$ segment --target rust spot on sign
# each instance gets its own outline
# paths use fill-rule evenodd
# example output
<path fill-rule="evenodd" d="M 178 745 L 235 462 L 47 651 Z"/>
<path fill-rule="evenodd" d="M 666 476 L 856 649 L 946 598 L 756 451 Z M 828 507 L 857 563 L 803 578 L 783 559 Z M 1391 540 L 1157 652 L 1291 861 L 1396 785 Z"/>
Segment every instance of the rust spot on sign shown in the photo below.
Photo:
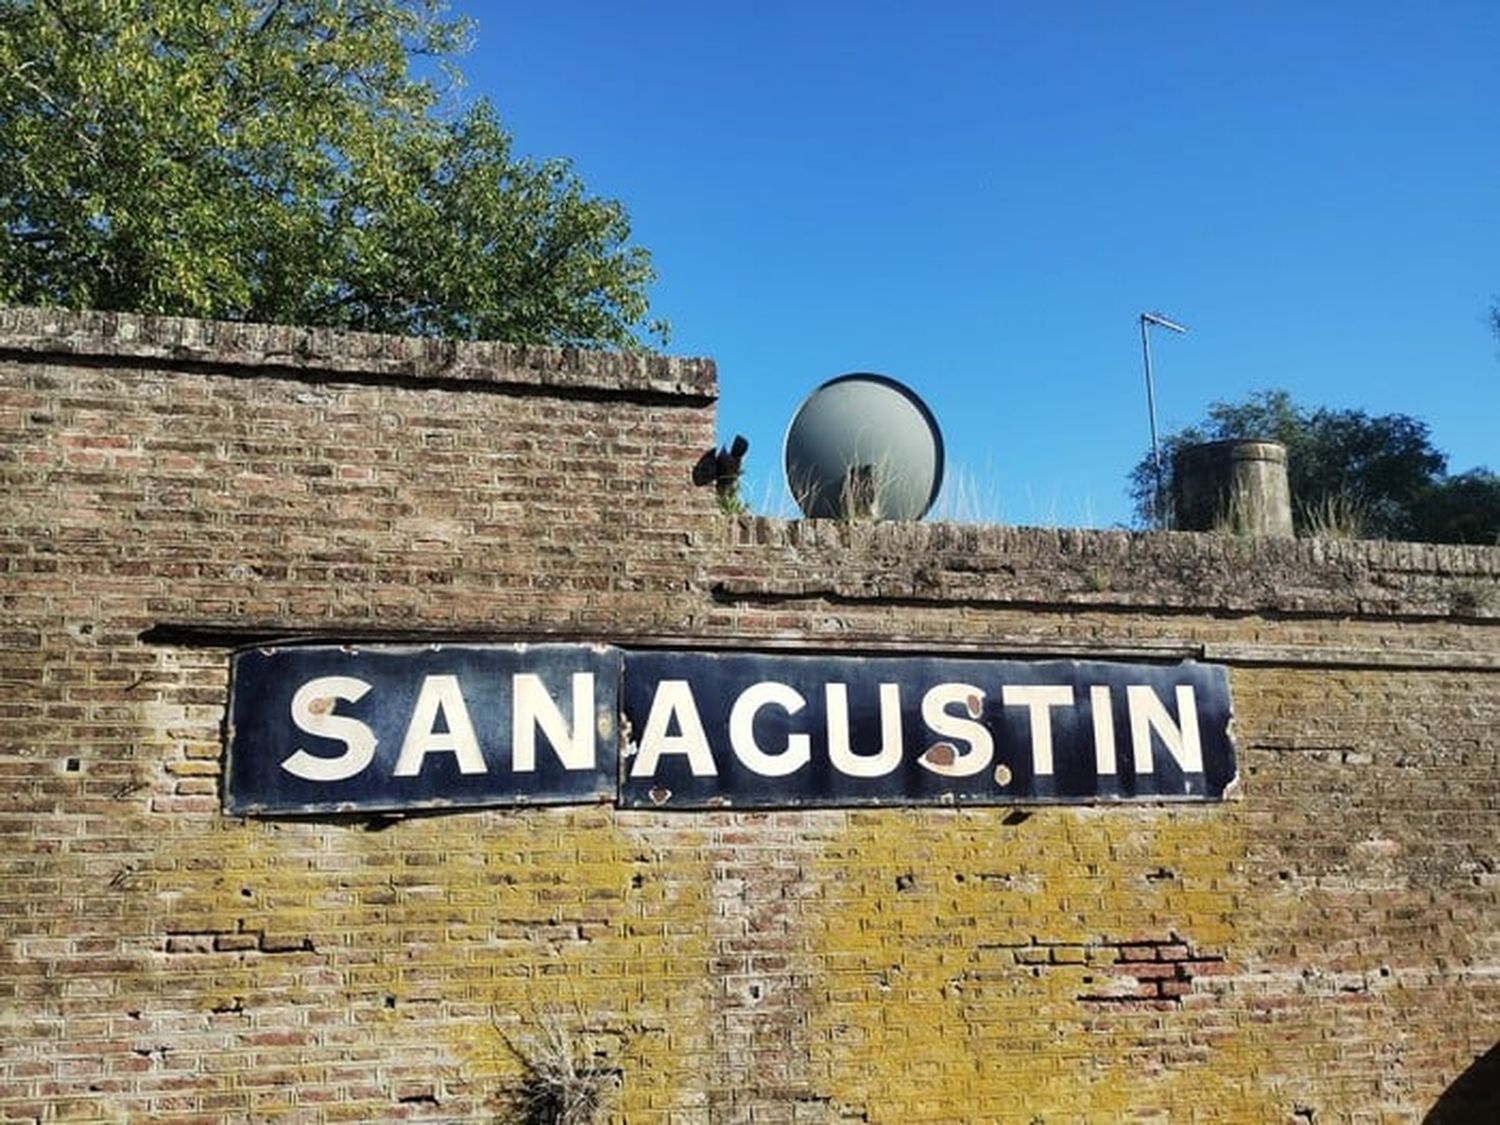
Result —
<path fill-rule="evenodd" d="M 950 742 L 938 742 L 928 748 L 919 760 L 925 765 L 939 769 L 952 768 L 957 758 L 957 748 Z"/>
<path fill-rule="evenodd" d="M 1013 778 L 1012 770 L 1003 763 L 996 766 L 993 776 L 997 786 L 1003 787 L 1009 785 Z"/>
<path fill-rule="evenodd" d="M 332 711 L 334 700 L 328 697 L 318 697 L 310 701 L 308 705 L 308 711 L 313 714 L 325 714 Z"/>
<path fill-rule="evenodd" d="M 973 693 L 967 696 L 966 705 L 970 717 L 974 719 L 980 718 L 982 713 L 982 695 L 978 693 Z"/>

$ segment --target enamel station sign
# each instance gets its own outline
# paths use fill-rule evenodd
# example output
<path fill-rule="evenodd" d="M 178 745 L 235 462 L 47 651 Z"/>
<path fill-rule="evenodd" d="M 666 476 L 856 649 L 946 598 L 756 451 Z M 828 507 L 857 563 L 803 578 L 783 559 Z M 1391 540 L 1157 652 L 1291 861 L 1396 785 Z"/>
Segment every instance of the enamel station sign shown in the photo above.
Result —
<path fill-rule="evenodd" d="M 293 645 L 241 650 L 233 659 L 224 804 L 233 815 L 266 815 L 508 805 L 602 803 L 645 809 L 773 808 L 942 804 L 975 805 L 1221 800 L 1236 778 L 1227 672 L 1219 665 L 1000 660 L 913 656 L 865 657 L 619 649 L 608 645 L 452 645 L 406 646 Z"/>

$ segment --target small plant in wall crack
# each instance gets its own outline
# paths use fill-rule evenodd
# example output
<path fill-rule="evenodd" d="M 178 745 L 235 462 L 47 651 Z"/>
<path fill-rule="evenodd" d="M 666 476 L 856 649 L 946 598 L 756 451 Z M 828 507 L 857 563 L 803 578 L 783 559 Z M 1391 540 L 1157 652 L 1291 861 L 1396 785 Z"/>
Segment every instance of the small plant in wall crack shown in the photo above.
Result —
<path fill-rule="evenodd" d="M 900 481 L 886 458 L 871 461 L 855 461 L 844 465 L 837 479 L 810 477 L 789 479 L 789 485 L 795 501 L 804 513 L 851 523 L 883 520 L 887 514 L 883 509 L 885 499 L 889 491 L 900 487 Z"/>
<path fill-rule="evenodd" d="M 500 1120 L 515 1125 L 591 1125 L 604 1119 L 610 1101 L 620 1086 L 622 1072 L 616 1056 L 627 1037 L 616 1031 L 601 1031 L 585 1027 L 581 1018 L 570 1019 L 566 1013 L 550 1010 L 533 1017 L 528 1028 L 513 1035 L 496 1025 L 498 1035 L 522 1069 L 517 1084 L 507 1092 Z"/>
<path fill-rule="evenodd" d="M 1344 493 L 1323 496 L 1315 502 L 1302 505 L 1300 509 L 1304 537 L 1334 539 L 1357 539 L 1366 537 L 1367 516 L 1364 507 L 1357 498 Z"/>
<path fill-rule="evenodd" d="M 1112 577 L 1108 569 L 1096 565 L 1087 569 L 1084 574 L 1084 583 L 1087 590 L 1094 593 L 1101 593 L 1111 589 Z"/>

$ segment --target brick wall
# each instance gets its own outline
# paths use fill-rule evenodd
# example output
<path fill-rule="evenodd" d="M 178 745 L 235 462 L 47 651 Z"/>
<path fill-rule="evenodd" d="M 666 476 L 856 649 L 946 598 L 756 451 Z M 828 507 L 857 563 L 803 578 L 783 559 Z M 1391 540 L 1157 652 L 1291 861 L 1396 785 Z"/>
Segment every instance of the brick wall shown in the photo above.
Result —
<path fill-rule="evenodd" d="M 1500 1062 L 1500 549 L 914 525 L 805 524 L 723 516 L 691 468 L 714 441 L 714 371 L 709 363 L 89 314 L 0 309 L 0 1120 L 483 1120 L 511 1113 L 531 1067 L 568 1053 L 606 1072 L 615 1121 L 1487 1121 Z M 566 639 L 774 650 L 1203 659 L 1229 666 L 1242 784 L 1223 805 L 649 813 L 603 807 L 477 811 L 390 818 L 231 819 L 219 807 L 228 654 L 239 644 L 284 635 L 363 639 Z"/>

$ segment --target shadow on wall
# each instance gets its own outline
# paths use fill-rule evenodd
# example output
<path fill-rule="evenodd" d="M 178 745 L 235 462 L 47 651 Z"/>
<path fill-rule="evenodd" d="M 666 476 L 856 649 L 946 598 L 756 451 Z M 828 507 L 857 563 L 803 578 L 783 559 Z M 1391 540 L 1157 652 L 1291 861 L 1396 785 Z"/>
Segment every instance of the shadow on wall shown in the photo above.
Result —
<path fill-rule="evenodd" d="M 1468 1067 L 1446 1090 L 1424 1119 L 1423 1125 L 1465 1125 L 1500 1122 L 1500 1043 L 1497 1043 Z"/>

